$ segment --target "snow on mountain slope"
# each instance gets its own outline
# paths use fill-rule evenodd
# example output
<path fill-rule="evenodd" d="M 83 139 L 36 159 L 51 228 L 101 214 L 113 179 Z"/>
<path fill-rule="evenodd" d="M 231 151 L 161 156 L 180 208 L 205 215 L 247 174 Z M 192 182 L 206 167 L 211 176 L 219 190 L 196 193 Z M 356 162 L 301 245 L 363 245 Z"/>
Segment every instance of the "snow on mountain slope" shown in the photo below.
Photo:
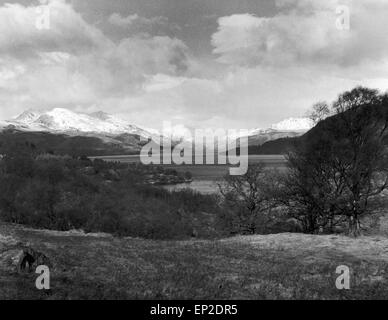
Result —
<path fill-rule="evenodd" d="M 88 114 L 84 113 L 79 113 L 63 108 L 56 108 L 46 112 L 42 112 L 31 110 L 27 110 L 14 119 L 7 121 L 0 121 L 0 130 L 10 126 L 23 131 L 46 131 L 56 133 L 65 133 L 73 135 L 85 135 L 106 138 L 128 134 L 135 135 L 146 138 L 159 138 L 162 134 L 165 138 L 171 137 L 174 142 L 184 140 L 188 141 L 193 140 L 184 135 L 187 131 L 194 135 L 194 130 L 183 125 L 178 125 L 170 128 L 171 132 L 164 132 L 160 133 L 156 130 L 152 129 L 147 130 L 131 124 L 124 120 L 104 112 L 100 111 Z M 261 145 L 267 141 L 287 137 L 292 137 L 299 136 L 311 129 L 313 125 L 311 120 L 307 118 L 291 118 L 273 125 L 268 129 L 254 129 L 248 130 L 249 145 Z M 241 135 L 238 132 L 237 137 L 229 136 L 230 140 L 236 138 Z M 225 139 L 228 137 L 226 134 Z"/>
<path fill-rule="evenodd" d="M 101 111 L 89 114 L 83 113 L 77 113 L 68 109 L 56 108 L 46 112 L 41 112 L 30 110 L 24 112 L 14 119 L 6 122 L 9 125 L 13 125 L 18 128 L 31 131 L 40 130 L 54 132 L 71 132 L 92 133 L 90 132 L 105 134 L 117 135 L 126 133 L 139 135 L 147 138 L 151 136 L 151 133 L 116 117 Z"/>
<path fill-rule="evenodd" d="M 269 141 L 289 137 L 289 138 L 301 136 L 312 128 L 313 124 L 311 120 L 307 118 L 289 118 L 271 126 L 271 127 L 267 129 L 263 129 L 259 128 L 250 130 L 248 135 L 249 139 L 249 145 L 252 146 L 257 145 L 261 145 Z"/>
<path fill-rule="evenodd" d="M 271 126 L 271 129 L 278 131 L 306 131 L 310 130 L 313 126 L 313 121 L 308 118 L 289 118 Z"/>
<path fill-rule="evenodd" d="M 275 136 L 275 140 L 282 137 L 292 137 L 301 135 L 308 131 L 313 127 L 313 123 L 310 119 L 306 118 L 289 118 L 278 123 L 271 125 L 270 128 L 265 129 L 259 128 L 248 129 L 248 137 L 268 137 L 271 141 Z"/>
<path fill-rule="evenodd" d="M 32 110 L 28 110 L 26 111 L 25 111 L 16 118 L 15 121 L 20 122 L 26 124 L 30 124 L 37 120 L 41 114 L 38 112 Z"/>

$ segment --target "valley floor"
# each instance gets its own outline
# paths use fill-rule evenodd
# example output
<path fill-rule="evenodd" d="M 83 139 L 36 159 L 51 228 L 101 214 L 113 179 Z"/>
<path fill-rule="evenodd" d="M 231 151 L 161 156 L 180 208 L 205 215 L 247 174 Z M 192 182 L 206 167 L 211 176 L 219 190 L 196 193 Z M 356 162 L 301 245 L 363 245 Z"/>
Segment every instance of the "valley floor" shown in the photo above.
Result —
<path fill-rule="evenodd" d="M 0 223 L 0 299 L 370 299 L 388 299 L 388 237 L 363 237 L 356 239 L 339 236 L 319 236 L 296 234 L 238 237 L 214 241 L 191 240 L 187 241 L 153 241 L 129 238 L 117 238 L 103 234 L 84 234 L 80 232 L 61 232 L 31 229 L 20 226 Z M 39 291 L 34 287 L 37 274 L 17 271 L 14 255 L 25 245 L 45 254 L 51 262 L 51 290 L 46 292 Z M 350 268 L 350 290 L 338 290 L 335 285 L 336 267 L 344 264 Z"/>

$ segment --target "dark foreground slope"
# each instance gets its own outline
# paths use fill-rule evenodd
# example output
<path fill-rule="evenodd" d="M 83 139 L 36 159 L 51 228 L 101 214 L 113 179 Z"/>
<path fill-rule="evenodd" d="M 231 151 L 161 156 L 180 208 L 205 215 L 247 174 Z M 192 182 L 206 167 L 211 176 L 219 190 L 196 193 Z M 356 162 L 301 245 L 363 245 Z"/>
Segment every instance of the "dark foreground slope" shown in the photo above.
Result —
<path fill-rule="evenodd" d="M 365 237 L 354 239 L 338 236 L 318 236 L 286 233 L 277 235 L 242 237 L 213 241 L 153 241 L 129 238 L 116 238 L 102 234 L 85 234 L 77 232 L 40 231 L 3 223 L 0 227 L 0 299 L 116 299 L 120 298 L 139 299 L 147 298 L 166 299 L 336 299 L 388 298 L 388 239 L 381 237 Z M 29 247 L 46 255 L 51 264 L 51 290 L 47 292 L 38 291 L 35 287 L 36 274 L 17 270 L 18 257 L 22 247 Z M 351 290 L 341 291 L 335 288 L 336 268 L 340 265 L 347 265 L 351 270 Z"/>

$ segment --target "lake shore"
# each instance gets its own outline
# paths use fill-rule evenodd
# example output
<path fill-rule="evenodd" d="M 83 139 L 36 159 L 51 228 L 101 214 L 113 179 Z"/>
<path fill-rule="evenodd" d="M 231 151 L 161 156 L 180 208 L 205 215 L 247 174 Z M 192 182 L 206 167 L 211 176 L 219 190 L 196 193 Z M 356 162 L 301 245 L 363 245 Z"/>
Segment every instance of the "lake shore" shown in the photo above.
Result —
<path fill-rule="evenodd" d="M 228 165 L 209 165 L 205 164 L 201 165 L 189 164 L 180 165 L 170 164 L 160 164 L 166 169 L 173 169 L 180 173 L 189 172 L 192 174 L 192 183 L 185 183 L 166 185 L 162 186 L 166 189 L 172 191 L 177 191 L 185 189 L 190 189 L 205 194 L 218 193 L 218 183 L 222 181 L 225 176 L 228 175 L 230 166 Z M 270 168 L 276 168 L 282 170 L 286 168 L 286 158 L 282 155 L 249 155 L 249 164 L 265 163 Z M 126 163 L 140 163 L 140 155 L 119 155 L 117 156 L 113 155 L 111 156 L 104 156 L 90 157 L 91 160 L 96 159 L 100 159 L 106 161 Z"/>

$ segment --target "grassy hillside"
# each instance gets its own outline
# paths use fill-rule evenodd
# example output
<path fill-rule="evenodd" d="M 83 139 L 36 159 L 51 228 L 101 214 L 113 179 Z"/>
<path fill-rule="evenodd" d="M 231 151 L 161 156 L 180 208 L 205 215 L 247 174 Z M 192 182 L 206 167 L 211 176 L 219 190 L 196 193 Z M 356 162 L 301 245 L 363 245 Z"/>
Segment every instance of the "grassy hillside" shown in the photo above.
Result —
<path fill-rule="evenodd" d="M 195 240 L 185 241 L 154 241 L 129 238 L 116 238 L 102 234 L 85 234 L 77 232 L 40 231 L 3 223 L 0 227 L 0 299 L 116 299 L 120 298 L 137 299 L 292 299 L 388 299 L 388 289 L 386 276 L 388 271 L 388 239 L 380 237 L 363 237 L 355 239 L 338 236 L 318 236 L 286 233 L 277 235 L 240 237 L 214 241 Z M 22 246 L 27 246 L 45 254 L 51 262 L 51 290 L 47 292 L 38 291 L 34 286 L 36 275 L 32 273 L 17 272 L 14 258 Z M 345 264 L 351 269 L 351 290 L 340 291 L 335 288 L 336 267 Z"/>

